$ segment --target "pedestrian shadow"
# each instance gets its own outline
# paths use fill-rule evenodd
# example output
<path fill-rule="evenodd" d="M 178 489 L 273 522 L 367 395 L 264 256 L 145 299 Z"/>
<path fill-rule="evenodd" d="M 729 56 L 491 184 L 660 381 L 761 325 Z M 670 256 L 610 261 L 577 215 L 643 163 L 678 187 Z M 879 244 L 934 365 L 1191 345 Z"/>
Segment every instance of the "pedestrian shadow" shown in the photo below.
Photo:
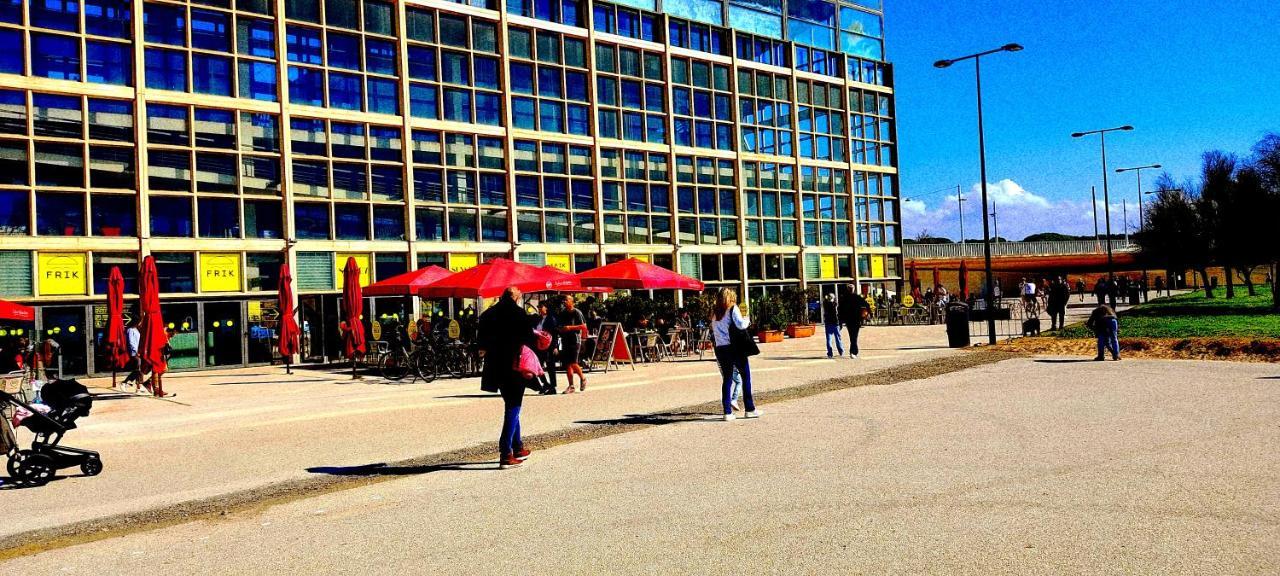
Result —
<path fill-rule="evenodd" d="M 333 382 L 333 379 L 319 378 L 307 378 L 309 379 L 286 380 L 272 380 L 240 381 L 216 382 L 208 384 L 214 386 L 247 385 L 274 384 L 318 383 L 326 383 Z"/>
<path fill-rule="evenodd" d="M 574 422 L 578 424 L 609 426 L 655 426 L 671 424 L 697 422 L 718 422 L 722 420 L 722 414 L 704 413 L 683 413 L 676 413 L 632 414 L 617 418 L 598 420 L 581 420 Z"/>
<path fill-rule="evenodd" d="M 1058 364 L 1081 363 L 1093 362 L 1093 359 L 1077 358 L 1060 358 L 1056 359 L 1050 358 L 1048 359 L 1042 358 L 1033 360 L 1033 362 L 1038 363 Z"/>
<path fill-rule="evenodd" d="M 379 463 L 356 466 L 324 466 L 307 468 L 306 471 L 313 474 L 323 474 L 333 476 L 351 477 L 406 476 L 419 475 L 442 471 L 467 471 L 490 470 L 497 465 L 497 461 L 482 461 L 480 462 L 459 462 L 425 465 L 392 465 L 385 463 Z"/>
<path fill-rule="evenodd" d="M 1280 376 L 1262 376 L 1257 378 L 1257 379 L 1262 380 L 1280 380 Z"/>
<path fill-rule="evenodd" d="M 133 398 L 145 397 L 144 395 L 126 392 L 108 392 L 104 393 L 91 395 L 94 402 L 104 401 L 123 400 Z M 151 394 L 147 394 L 148 397 Z"/>
<path fill-rule="evenodd" d="M 493 398 L 501 396 L 497 393 L 485 393 L 483 394 L 460 394 L 440 396 L 437 399 L 458 399 L 481 398 Z"/>

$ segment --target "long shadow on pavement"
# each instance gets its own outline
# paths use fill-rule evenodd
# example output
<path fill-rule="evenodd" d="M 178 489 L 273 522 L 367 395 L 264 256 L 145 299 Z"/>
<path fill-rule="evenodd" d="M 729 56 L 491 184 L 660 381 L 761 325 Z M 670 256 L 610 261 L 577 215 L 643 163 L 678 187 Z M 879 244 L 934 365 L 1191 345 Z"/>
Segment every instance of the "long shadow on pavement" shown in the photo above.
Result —
<path fill-rule="evenodd" d="M 719 414 L 703 413 L 656 413 L 652 414 L 637 414 L 627 415 L 620 418 L 597 420 L 581 420 L 575 422 L 578 424 L 611 426 L 626 425 L 647 425 L 652 426 L 691 422 L 720 422 Z"/>
<path fill-rule="evenodd" d="M 1093 359 L 1075 358 L 1070 359 L 1036 359 L 1032 362 L 1039 363 L 1060 364 L 1093 362 Z"/>
<path fill-rule="evenodd" d="M 352 477 L 393 476 L 404 476 L 425 474 L 435 472 L 449 470 L 467 471 L 490 470 L 497 464 L 496 460 L 487 462 L 460 462 L 431 465 L 411 466 L 392 466 L 385 463 L 380 463 L 357 466 L 339 467 L 314 467 L 306 469 L 308 473 Z"/>

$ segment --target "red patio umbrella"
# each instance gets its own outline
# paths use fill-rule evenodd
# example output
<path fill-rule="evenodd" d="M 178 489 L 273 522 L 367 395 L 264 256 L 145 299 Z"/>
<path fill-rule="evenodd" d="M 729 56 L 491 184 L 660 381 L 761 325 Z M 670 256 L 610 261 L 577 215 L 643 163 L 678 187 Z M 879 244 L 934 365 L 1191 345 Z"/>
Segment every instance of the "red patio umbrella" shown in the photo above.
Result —
<path fill-rule="evenodd" d="M 515 287 L 526 293 L 546 291 L 570 291 L 578 285 L 576 278 L 564 272 L 548 267 L 539 267 L 502 258 L 496 258 L 441 279 L 419 289 L 418 296 L 425 298 L 490 298 L 500 296 L 507 287 Z"/>
<path fill-rule="evenodd" d="M 916 301 L 920 300 L 922 296 L 920 290 L 918 274 L 916 263 L 912 261 L 909 268 L 909 276 L 910 294 Z"/>
<path fill-rule="evenodd" d="M 141 362 L 153 373 L 152 390 L 156 396 L 165 396 L 162 386 L 162 376 L 167 370 L 167 364 L 164 355 L 164 350 L 169 341 L 162 316 L 159 297 L 158 276 L 154 257 L 149 255 L 143 259 L 139 282 L 139 310 L 141 317 L 141 323 L 139 327 L 141 338 L 138 353 Z"/>
<path fill-rule="evenodd" d="M 960 263 L 959 276 L 959 290 L 964 301 L 967 302 L 969 298 L 968 273 L 967 261 L 962 259 Z"/>
<path fill-rule="evenodd" d="M 370 285 L 362 289 L 365 296 L 412 296 L 417 294 L 419 289 L 452 274 L 448 269 L 433 265 L 395 276 Z"/>
<path fill-rule="evenodd" d="M 104 336 L 104 345 L 109 365 L 112 372 L 113 388 L 116 388 L 116 371 L 126 368 L 130 360 L 123 317 L 124 307 L 124 281 L 121 273 L 118 268 L 113 266 L 109 274 L 107 296 L 107 308 L 108 322 Z"/>
<path fill-rule="evenodd" d="M 577 275 L 583 286 L 600 286 L 618 289 L 665 289 L 702 290 L 706 287 L 701 281 L 634 258 L 630 258 L 587 271 Z"/>
<path fill-rule="evenodd" d="M 934 267 L 932 271 L 933 275 L 933 289 L 937 289 L 938 287 L 942 285 L 940 277 L 940 272 L 938 268 Z"/>
<path fill-rule="evenodd" d="M 35 318 L 35 312 L 34 308 L 27 306 L 3 300 L 0 300 L 0 320 L 16 321 L 21 322 L 34 322 Z"/>
<path fill-rule="evenodd" d="M 278 301 L 279 321 L 279 340 L 278 349 L 284 360 L 287 373 L 291 373 L 291 364 L 293 356 L 299 352 L 299 327 L 295 318 L 294 301 L 292 290 L 292 277 L 290 268 L 287 263 L 282 263 L 279 272 Z"/>
<path fill-rule="evenodd" d="M 345 353 L 352 363 L 352 370 L 353 378 L 357 378 L 356 369 L 356 356 L 365 354 L 366 348 L 364 329 L 361 318 L 362 312 L 362 292 L 360 284 L 360 269 L 354 258 L 349 257 L 343 270 L 343 318 L 347 326 L 347 332 L 344 339 Z"/>

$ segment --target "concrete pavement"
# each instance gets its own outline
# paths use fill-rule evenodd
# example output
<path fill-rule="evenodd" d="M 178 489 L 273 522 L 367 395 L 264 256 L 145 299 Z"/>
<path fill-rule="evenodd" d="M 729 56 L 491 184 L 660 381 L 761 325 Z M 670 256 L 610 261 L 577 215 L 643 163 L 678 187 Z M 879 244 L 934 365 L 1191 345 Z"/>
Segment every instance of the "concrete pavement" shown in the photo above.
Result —
<path fill-rule="evenodd" d="M 1271 365 L 1165 361 L 1085 362 L 1063 359 L 1020 359 L 892 386 L 854 388 L 769 406 L 763 419 L 722 423 L 709 415 L 538 452 L 526 468 L 503 472 L 467 465 L 430 471 L 392 470 L 395 480 L 205 521 L 68 548 L 0 563 L 0 572 L 193 574 L 300 573 L 590 574 L 617 573 L 793 574 L 914 573 L 1276 574 L 1280 567 L 1280 373 Z"/>
<path fill-rule="evenodd" d="M 352 382 L 347 375 L 300 369 L 288 377 L 280 366 L 215 372 L 175 374 L 166 379 L 166 389 L 179 394 L 172 402 L 134 396 L 96 402 L 93 413 L 64 442 L 102 452 L 105 468 L 96 478 L 62 478 L 40 489 L 0 490 L 0 506 L 11 511 L 39 502 L 40 513 L 10 515 L 0 525 L 0 543 L 17 534 L 246 493 L 315 476 L 307 470 L 319 467 L 349 467 L 402 460 L 494 442 L 501 422 L 500 398 L 479 392 L 477 378 L 397 385 L 373 378 Z M 585 395 L 527 398 L 525 433 L 537 434 L 583 426 L 585 422 L 613 420 L 629 414 L 646 414 L 719 399 L 718 377 L 713 362 L 688 360 L 588 375 L 589 389 Z M 757 390 L 767 391 L 961 353 L 943 348 L 946 339 L 941 326 L 864 328 L 861 360 L 826 360 L 822 336 L 763 346 L 763 355 L 753 362 Z"/>

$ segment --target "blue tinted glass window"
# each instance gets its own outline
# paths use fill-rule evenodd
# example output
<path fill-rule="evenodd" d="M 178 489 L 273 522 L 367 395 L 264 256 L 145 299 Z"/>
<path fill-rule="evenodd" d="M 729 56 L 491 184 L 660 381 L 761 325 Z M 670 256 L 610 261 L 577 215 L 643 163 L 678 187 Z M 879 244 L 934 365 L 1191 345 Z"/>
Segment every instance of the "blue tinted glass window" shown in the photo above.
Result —
<path fill-rule="evenodd" d="M 289 66 L 289 91 L 290 98 L 293 103 L 315 106 L 323 106 L 323 71 L 295 66 Z"/>
<path fill-rule="evenodd" d="M 567 71 L 565 75 L 566 92 L 565 95 L 566 99 L 582 102 L 587 102 L 589 85 L 586 74 L 578 72 Z"/>
<path fill-rule="evenodd" d="M 559 98 L 563 97 L 561 68 L 545 66 L 539 68 L 538 73 L 538 91 L 539 95 Z"/>
<path fill-rule="evenodd" d="M 120 38 L 132 38 L 131 21 L 131 2 L 127 0 L 86 0 L 84 7 L 86 32 L 90 34 Z"/>
<path fill-rule="evenodd" d="M 475 96 L 475 106 L 476 122 L 480 124 L 493 125 L 501 125 L 501 107 L 502 95 L 494 93 L 477 92 Z"/>
<path fill-rule="evenodd" d="M 782 17 L 755 10 L 730 4 L 729 9 L 729 23 L 730 27 L 753 34 L 775 38 L 782 38 Z M 741 39 L 750 43 L 749 39 Z M 778 13 L 782 12 L 779 7 Z"/>
<path fill-rule="evenodd" d="M 410 112 L 412 116 L 420 118 L 435 119 L 439 119 L 439 112 L 437 100 L 437 89 L 433 86 L 418 84 L 412 84 L 410 87 Z"/>
<path fill-rule="evenodd" d="M 215 198 L 200 198 L 198 202 L 199 222 L 199 236 L 209 238 L 232 238 L 239 237 L 240 231 L 237 202 L 233 199 Z"/>
<path fill-rule="evenodd" d="M 150 204 L 151 236 L 170 237 L 191 237 L 193 234 L 191 208 L 191 202 L 189 198 L 162 196 L 151 196 L 149 200 Z"/>
<path fill-rule="evenodd" d="M 405 238 L 403 208 L 391 206 L 375 206 L 374 211 L 374 238 L 380 240 L 401 240 Z M 380 278 L 384 273 L 380 266 L 379 271 Z"/>
<path fill-rule="evenodd" d="M 16 74 L 20 75 L 24 73 L 25 36 L 20 30 L 0 29 L 0 44 L 10 48 L 0 51 L 0 73 Z"/>
<path fill-rule="evenodd" d="M 442 82 L 464 85 L 470 85 L 470 72 L 469 59 L 466 54 L 444 51 L 441 56 L 441 66 Z"/>
<path fill-rule="evenodd" d="M 24 4 L 23 0 L 0 0 L 0 22 L 18 24 L 22 24 L 22 13 Z"/>
<path fill-rule="evenodd" d="M 327 204 L 300 203 L 295 203 L 295 230 L 299 239 L 329 239 L 329 210 Z"/>
<path fill-rule="evenodd" d="M 473 63 L 474 67 L 475 82 L 474 86 L 482 88 L 487 88 L 495 90 L 499 88 L 499 61 L 495 58 L 476 56 Z"/>
<path fill-rule="evenodd" d="M 368 111 L 387 114 L 399 114 L 398 95 L 398 85 L 395 80 L 376 78 L 367 78 L 368 90 Z"/>
<path fill-rule="evenodd" d="M 275 38 L 274 25 L 271 21 L 252 18 L 240 17 L 238 21 L 238 31 L 237 35 L 238 47 L 238 53 L 270 58 L 275 58 Z"/>
<path fill-rule="evenodd" d="M 83 236 L 85 232 L 85 221 L 84 194 L 77 194 L 36 193 L 37 234 L 53 236 Z"/>
<path fill-rule="evenodd" d="M 75 32 L 79 31 L 79 0 L 38 0 L 30 2 L 30 17 L 32 26 Z"/>
<path fill-rule="evenodd" d="M 24 235 L 29 233 L 29 194 L 25 191 L 0 191 L 0 235 Z"/>
<path fill-rule="evenodd" d="M 471 122 L 471 91 L 454 89 L 446 89 L 444 92 L 444 119 L 449 120 L 463 122 Z"/>
<path fill-rule="evenodd" d="M 361 70 L 360 57 L 360 42 L 359 37 L 331 32 L 328 35 L 328 47 L 327 51 L 329 66 L 354 70 Z"/>
<path fill-rule="evenodd" d="M 366 68 L 368 72 L 392 75 L 397 75 L 395 46 L 392 42 L 371 39 L 366 39 Z"/>
<path fill-rule="evenodd" d="M 337 239 L 359 240 L 369 238 L 369 218 L 367 205 L 361 204 L 334 204 L 335 235 Z"/>
<path fill-rule="evenodd" d="M 76 38 L 43 34 L 33 33 L 31 54 L 32 64 L 32 74 L 35 76 L 67 80 L 80 80 L 80 65 L 79 42 Z"/>
<path fill-rule="evenodd" d="M 147 3 L 144 9 L 144 30 L 145 40 L 149 42 L 182 46 L 186 46 L 186 19 L 184 7 L 167 4 Z"/>
<path fill-rule="evenodd" d="M 240 77 L 239 87 L 241 97 L 247 97 L 261 100 L 276 101 L 276 67 L 274 63 L 251 61 L 242 61 L 239 63 Z"/>
<path fill-rule="evenodd" d="M 418 208 L 415 213 L 416 217 L 416 237 L 418 240 L 439 241 L 444 239 L 444 217 L 443 210 L 438 208 Z"/>
<path fill-rule="evenodd" d="M 539 109 L 539 115 L 540 129 L 544 131 L 558 132 L 565 133 L 564 105 L 558 102 L 546 101 L 541 101 Z"/>
<path fill-rule="evenodd" d="M 186 91 L 186 59 L 184 53 L 176 51 L 153 48 L 147 48 L 146 53 L 146 86 L 150 88 L 179 91 Z"/>
<path fill-rule="evenodd" d="M 231 34 L 229 28 L 229 17 L 224 13 L 193 9 L 191 13 L 191 29 L 192 47 L 225 52 L 231 52 Z"/>
<path fill-rule="evenodd" d="M 533 65 L 516 62 L 512 62 L 510 66 L 510 82 L 512 91 L 521 94 L 534 94 Z M 21 65 L 20 54 L 17 62 Z"/>
<path fill-rule="evenodd" d="M 318 29 L 292 25 L 287 28 L 286 42 L 287 46 L 287 57 L 289 61 L 311 64 L 323 64 L 320 33 Z"/>
<path fill-rule="evenodd" d="M 512 107 L 513 122 L 516 128 L 532 130 L 536 129 L 536 100 L 529 98 L 518 98 L 513 98 Z"/>
<path fill-rule="evenodd" d="M 578 135 L 590 135 L 590 112 L 588 106 L 576 105 L 570 104 L 567 108 L 568 133 Z"/>
<path fill-rule="evenodd" d="M 228 96 L 232 96 L 232 60 L 228 57 L 215 56 L 203 54 L 193 54 L 192 59 L 193 75 L 192 73 L 193 90 L 198 93 Z"/>
<path fill-rule="evenodd" d="M 386 200 L 402 200 L 404 196 L 403 176 L 400 166 L 388 166 L 374 165 L 371 170 L 372 194 L 375 199 Z"/>
<path fill-rule="evenodd" d="M 436 68 L 436 53 L 435 49 L 411 46 L 408 49 L 409 76 L 413 79 L 434 81 L 437 77 Z"/>
<path fill-rule="evenodd" d="M 354 110 L 360 110 L 362 106 L 362 84 L 360 76 L 330 72 L 329 77 L 329 103 L 330 107 Z"/>
<path fill-rule="evenodd" d="M 128 44 L 95 41 L 90 39 L 86 44 L 86 77 L 89 82 L 103 83 L 128 86 L 132 86 L 132 47 Z"/>

